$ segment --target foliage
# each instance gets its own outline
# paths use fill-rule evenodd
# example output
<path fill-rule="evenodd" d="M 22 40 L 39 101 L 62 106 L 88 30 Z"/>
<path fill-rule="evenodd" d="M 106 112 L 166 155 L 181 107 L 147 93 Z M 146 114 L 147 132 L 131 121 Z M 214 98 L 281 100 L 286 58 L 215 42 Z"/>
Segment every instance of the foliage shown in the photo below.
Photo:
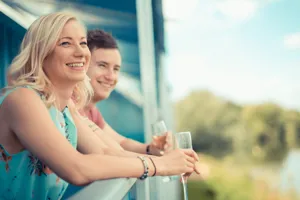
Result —
<path fill-rule="evenodd" d="M 194 91 L 181 101 L 177 102 L 175 106 L 176 131 L 191 131 L 193 138 L 193 145 L 194 149 L 203 152 L 216 156 L 221 157 L 232 154 L 236 155 L 242 158 L 248 157 L 260 161 L 274 161 L 281 160 L 290 148 L 298 148 L 300 144 L 300 113 L 294 110 L 287 110 L 273 103 L 265 103 L 258 105 L 246 105 L 242 106 L 216 96 L 208 91 Z"/>
<path fill-rule="evenodd" d="M 298 199 L 295 193 L 291 192 L 287 194 L 285 194 L 276 189 L 269 187 L 269 183 L 267 183 L 267 178 L 257 177 L 253 177 L 251 174 L 251 170 L 256 166 L 246 165 L 241 165 L 231 160 L 232 161 L 211 158 L 210 156 L 201 155 L 200 157 L 203 163 L 206 163 L 210 168 L 210 174 L 206 180 L 199 180 L 193 179 L 188 181 L 188 192 L 190 200 L 259 200 L 294 200 Z M 275 177 L 278 173 L 273 172 Z"/>

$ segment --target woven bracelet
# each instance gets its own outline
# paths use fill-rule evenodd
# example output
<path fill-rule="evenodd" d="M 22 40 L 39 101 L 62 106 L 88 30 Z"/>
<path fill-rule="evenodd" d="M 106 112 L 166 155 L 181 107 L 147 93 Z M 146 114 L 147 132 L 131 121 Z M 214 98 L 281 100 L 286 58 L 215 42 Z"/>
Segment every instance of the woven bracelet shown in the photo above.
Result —
<path fill-rule="evenodd" d="M 141 180 L 145 180 L 148 176 L 149 171 L 147 170 L 149 170 L 147 161 L 146 161 L 144 157 L 140 156 L 137 156 L 137 158 L 138 158 L 142 161 L 144 168 L 144 172 L 141 177 L 138 178 Z"/>

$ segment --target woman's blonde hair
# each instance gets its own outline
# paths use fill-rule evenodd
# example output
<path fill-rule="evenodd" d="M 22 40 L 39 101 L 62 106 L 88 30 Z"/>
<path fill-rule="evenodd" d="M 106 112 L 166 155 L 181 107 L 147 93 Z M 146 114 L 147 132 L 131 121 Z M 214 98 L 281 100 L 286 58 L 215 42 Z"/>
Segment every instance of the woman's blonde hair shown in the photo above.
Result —
<path fill-rule="evenodd" d="M 44 100 L 47 107 L 55 104 L 55 95 L 54 95 L 51 82 L 43 70 L 43 63 L 46 57 L 52 53 L 64 27 L 66 23 L 72 20 L 78 20 L 76 17 L 68 13 L 60 12 L 52 13 L 41 17 L 34 21 L 27 31 L 24 37 L 21 45 L 19 54 L 15 57 L 10 66 L 7 74 L 8 86 L 7 88 L 12 88 L 20 86 L 29 86 L 41 93 L 44 97 Z M 87 75 L 85 79 L 77 84 L 73 92 L 72 97 L 77 108 L 79 109 L 84 107 L 92 97 L 93 93 L 92 87 L 91 86 Z"/>

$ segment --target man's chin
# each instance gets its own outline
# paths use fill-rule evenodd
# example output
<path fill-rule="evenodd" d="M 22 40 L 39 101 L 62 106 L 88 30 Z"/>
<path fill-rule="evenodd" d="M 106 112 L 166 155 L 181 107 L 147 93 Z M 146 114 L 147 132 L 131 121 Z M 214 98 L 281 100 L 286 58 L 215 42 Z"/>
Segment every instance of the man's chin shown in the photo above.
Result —
<path fill-rule="evenodd" d="M 105 92 L 107 93 L 95 94 L 93 98 L 94 100 L 94 101 L 98 102 L 99 101 L 105 100 L 105 99 L 109 98 L 111 92 Z"/>

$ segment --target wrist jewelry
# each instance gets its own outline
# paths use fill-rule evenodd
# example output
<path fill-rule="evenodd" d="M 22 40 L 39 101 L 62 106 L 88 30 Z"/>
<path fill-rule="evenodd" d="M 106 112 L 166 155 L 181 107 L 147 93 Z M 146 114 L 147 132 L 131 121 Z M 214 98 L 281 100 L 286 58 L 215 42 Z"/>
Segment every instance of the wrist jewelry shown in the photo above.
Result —
<path fill-rule="evenodd" d="M 155 166 L 154 162 L 150 156 L 149 158 L 152 163 L 154 167 L 154 174 L 151 176 L 155 176 L 156 174 L 156 164 Z"/>
<path fill-rule="evenodd" d="M 150 150 L 150 145 L 147 145 L 146 150 L 146 154 L 151 155 Z"/>
<path fill-rule="evenodd" d="M 148 172 L 149 169 L 148 164 L 144 157 L 140 156 L 136 156 L 142 161 L 144 168 L 144 172 L 141 177 L 138 178 L 141 180 L 145 180 L 148 176 L 149 170 Z"/>

